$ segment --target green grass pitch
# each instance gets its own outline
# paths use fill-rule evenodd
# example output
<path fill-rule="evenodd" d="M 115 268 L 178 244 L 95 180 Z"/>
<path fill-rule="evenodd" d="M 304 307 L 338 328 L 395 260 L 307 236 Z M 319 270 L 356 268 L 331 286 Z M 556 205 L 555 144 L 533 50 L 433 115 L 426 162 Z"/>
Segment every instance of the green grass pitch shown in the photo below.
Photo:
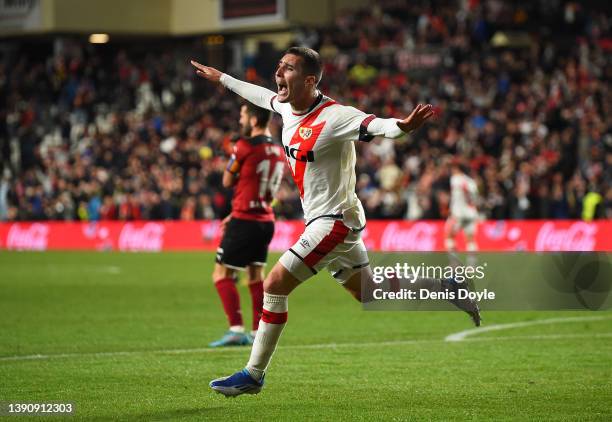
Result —
<path fill-rule="evenodd" d="M 72 402 L 77 412 L 67 420 L 246 420 L 367 420 L 612 420 L 612 312 L 492 312 L 484 314 L 484 325 L 541 319 L 579 317 L 583 319 L 481 333 L 461 342 L 444 342 L 446 335 L 471 328 L 468 316 L 458 312 L 366 312 L 326 274 L 319 275 L 296 290 L 289 300 L 289 320 L 271 365 L 264 390 L 258 395 L 227 399 L 210 391 L 208 381 L 242 368 L 248 358 L 249 348 L 210 350 L 205 346 L 224 332 L 226 321 L 210 279 L 213 253 L 30 253 L 0 252 L 0 402 Z M 250 325 L 250 300 L 246 287 L 240 287 L 244 316 Z M 29 419 L 39 421 L 47 418 L 36 416 Z M 13 416 L 2 419 L 20 420 Z"/>

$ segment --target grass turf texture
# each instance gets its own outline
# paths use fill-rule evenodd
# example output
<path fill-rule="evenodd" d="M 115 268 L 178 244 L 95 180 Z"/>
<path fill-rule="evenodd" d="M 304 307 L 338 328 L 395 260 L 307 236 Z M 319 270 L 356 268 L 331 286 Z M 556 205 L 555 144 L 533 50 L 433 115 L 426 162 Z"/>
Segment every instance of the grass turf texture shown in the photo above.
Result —
<path fill-rule="evenodd" d="M 456 312 L 366 312 L 325 273 L 297 288 L 290 298 L 289 320 L 269 372 L 263 392 L 256 396 L 242 396 L 231 401 L 210 391 L 208 381 L 241 369 L 248 359 L 249 347 L 209 351 L 205 346 L 222 334 L 227 325 L 210 278 L 214 254 L 194 253 L 136 254 L 100 253 L 24 253 L 0 252 L 1 357 L 39 354 L 60 356 L 42 359 L 16 360 L 0 359 L 0 402 L 73 402 L 77 412 L 70 420 L 344 420 L 612 420 L 612 319 L 533 326 L 480 334 L 471 341 L 449 343 L 442 341 L 446 335 L 472 327 L 467 315 Z M 602 316 L 612 317 L 612 313 L 562 312 L 491 312 L 484 315 L 484 325 L 555 317 Z M 240 287 L 244 315 L 250 324 L 250 300 L 246 287 Z"/>

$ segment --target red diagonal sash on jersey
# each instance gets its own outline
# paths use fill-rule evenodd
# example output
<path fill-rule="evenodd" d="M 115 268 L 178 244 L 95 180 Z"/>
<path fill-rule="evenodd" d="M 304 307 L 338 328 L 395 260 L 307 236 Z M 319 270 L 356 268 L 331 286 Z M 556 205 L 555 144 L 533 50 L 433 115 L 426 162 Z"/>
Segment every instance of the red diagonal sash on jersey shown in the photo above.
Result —
<path fill-rule="evenodd" d="M 303 258 L 305 264 L 312 268 L 338 245 L 343 242 L 348 234 L 350 229 L 346 226 L 340 220 L 336 220 L 331 230 L 311 252 Z"/>
<path fill-rule="evenodd" d="M 335 101 L 329 101 L 321 106 L 315 111 L 304 119 L 299 125 L 291 139 L 289 145 L 293 145 L 301 142 L 299 150 L 299 157 L 303 157 L 304 161 L 297 159 L 295 163 L 295 168 L 293 172 L 294 180 L 300 192 L 300 195 L 303 199 L 304 193 L 304 176 L 307 162 L 305 158 L 308 152 L 312 150 L 326 122 L 324 121 L 314 126 L 310 126 L 323 110 L 327 107 L 335 104 Z M 301 128 L 309 129 L 312 131 L 306 139 L 302 138 L 300 131 Z"/>

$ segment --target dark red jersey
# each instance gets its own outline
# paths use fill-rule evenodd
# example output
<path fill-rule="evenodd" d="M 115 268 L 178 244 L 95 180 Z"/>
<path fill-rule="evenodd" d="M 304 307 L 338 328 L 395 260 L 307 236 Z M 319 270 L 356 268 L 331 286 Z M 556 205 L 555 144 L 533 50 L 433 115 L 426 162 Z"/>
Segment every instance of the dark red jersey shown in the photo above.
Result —
<path fill-rule="evenodd" d="M 270 137 L 262 135 L 250 138 L 237 140 L 227 170 L 234 174 L 238 177 L 234 190 L 234 194 L 232 202 L 232 216 L 236 218 L 259 221 L 274 221 L 274 214 L 270 204 L 281 183 L 285 167 L 284 152 L 281 146 L 273 143 Z"/>

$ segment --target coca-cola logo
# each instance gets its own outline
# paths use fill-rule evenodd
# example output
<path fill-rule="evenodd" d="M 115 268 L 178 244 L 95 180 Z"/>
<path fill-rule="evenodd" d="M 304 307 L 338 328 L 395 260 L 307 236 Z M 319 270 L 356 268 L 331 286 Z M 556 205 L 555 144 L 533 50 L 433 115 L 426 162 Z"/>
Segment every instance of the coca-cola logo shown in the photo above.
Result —
<path fill-rule="evenodd" d="M 434 224 L 419 222 L 414 224 L 407 228 L 402 228 L 399 223 L 394 222 L 387 225 L 384 230 L 381 240 L 380 249 L 383 251 L 433 251 L 436 247 L 436 236 L 438 229 Z"/>
<path fill-rule="evenodd" d="M 554 223 L 546 222 L 539 230 L 536 238 L 535 251 L 593 251 L 595 247 L 596 241 L 595 236 L 597 232 L 597 226 L 582 222 L 577 222 L 572 224 L 567 228 L 556 228 Z"/>
<path fill-rule="evenodd" d="M 119 238 L 119 249 L 123 251 L 161 251 L 163 246 L 163 237 L 165 229 L 162 224 L 154 223 L 148 223 L 139 228 L 128 222 L 122 229 Z"/>
<path fill-rule="evenodd" d="M 22 227 L 18 224 L 14 224 L 10 227 L 7 238 L 7 249 L 26 250 L 46 250 L 48 244 L 49 226 L 41 223 L 35 223 L 27 227 Z"/>

